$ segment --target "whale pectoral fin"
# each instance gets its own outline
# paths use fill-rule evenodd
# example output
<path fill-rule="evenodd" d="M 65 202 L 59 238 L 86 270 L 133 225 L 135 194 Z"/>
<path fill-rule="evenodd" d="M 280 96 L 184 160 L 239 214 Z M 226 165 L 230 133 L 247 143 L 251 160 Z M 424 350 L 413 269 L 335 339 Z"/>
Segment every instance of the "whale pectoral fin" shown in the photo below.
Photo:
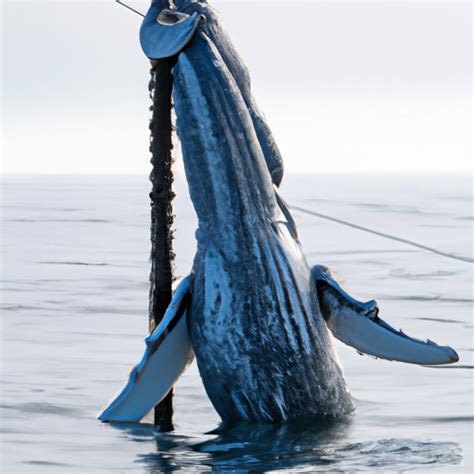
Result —
<path fill-rule="evenodd" d="M 130 372 L 129 380 L 120 392 L 98 417 L 99 420 L 109 422 L 138 422 L 165 397 L 175 383 L 193 359 L 193 353 L 187 326 L 187 308 L 190 294 L 191 278 L 188 276 L 182 280 L 175 290 L 172 300 L 166 311 L 162 320 L 150 336 L 145 339 L 146 346 L 144 354 L 140 362 Z"/>
<path fill-rule="evenodd" d="M 143 21 L 140 31 L 140 41 L 143 51 L 148 58 L 152 60 L 162 59 L 174 56 L 184 49 L 193 37 L 199 25 L 201 18 L 196 12 L 190 15 L 163 8 L 160 2 L 154 2 L 150 7 Z"/>
<path fill-rule="evenodd" d="M 376 301 L 361 302 L 350 296 L 342 287 L 335 274 L 325 267 L 316 265 L 311 271 L 317 288 L 321 311 L 329 328 L 335 337 L 359 352 L 384 359 L 422 365 L 437 365 L 453 363 L 459 360 L 457 353 L 451 348 L 447 346 L 440 346 L 430 340 L 424 341 L 407 336 L 401 331 L 397 331 L 378 316 L 379 310 Z"/>

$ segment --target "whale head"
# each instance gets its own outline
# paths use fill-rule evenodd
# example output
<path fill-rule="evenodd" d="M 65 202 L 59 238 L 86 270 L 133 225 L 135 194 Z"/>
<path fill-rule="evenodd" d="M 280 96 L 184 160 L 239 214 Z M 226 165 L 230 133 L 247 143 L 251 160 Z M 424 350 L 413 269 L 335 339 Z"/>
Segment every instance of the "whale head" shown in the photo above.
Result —
<path fill-rule="evenodd" d="M 190 194 L 201 226 L 208 230 L 223 232 L 227 229 L 234 231 L 244 225 L 252 225 L 259 221 L 273 218 L 278 211 L 272 180 L 247 107 L 237 84 L 212 42 L 201 31 L 179 56 L 173 71 L 174 83 L 173 99 L 177 118 L 177 129 L 183 152 L 183 157 Z"/>

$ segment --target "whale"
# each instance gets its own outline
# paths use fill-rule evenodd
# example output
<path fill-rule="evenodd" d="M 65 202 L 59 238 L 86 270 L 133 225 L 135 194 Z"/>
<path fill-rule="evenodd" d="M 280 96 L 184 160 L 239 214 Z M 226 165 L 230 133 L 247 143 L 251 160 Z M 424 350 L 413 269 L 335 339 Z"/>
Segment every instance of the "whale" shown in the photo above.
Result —
<path fill-rule="evenodd" d="M 167 25 L 155 20 L 165 7 L 154 2 L 144 21 L 147 29 L 154 29 L 153 37 L 141 34 L 143 51 L 153 51 L 152 59 L 165 57 L 171 49 L 176 58 L 173 72 L 173 98 L 178 133 L 190 196 L 198 219 L 198 227 L 195 234 L 197 248 L 190 274 L 176 288 L 173 299 L 163 320 L 146 340 L 145 354 L 133 370 L 125 386 L 99 416 L 102 421 L 139 421 L 166 395 L 194 357 L 207 395 L 223 422 L 229 424 L 238 422 L 279 423 L 302 419 L 345 415 L 355 409 L 334 345 L 334 337 L 360 352 L 384 359 L 423 365 L 447 364 L 459 360 L 453 348 L 412 338 L 381 320 L 377 301 L 362 302 L 353 297 L 335 272 L 321 265 L 309 266 L 290 209 L 280 194 L 279 186 L 283 178 L 283 161 L 271 131 L 251 94 L 249 73 L 224 29 L 220 15 L 207 2 L 175 1 L 179 16 Z M 164 27 L 167 40 L 175 27 L 178 40 L 170 49 L 169 41 L 160 49 L 160 30 Z M 166 18 L 172 17 L 173 11 L 166 10 Z"/>

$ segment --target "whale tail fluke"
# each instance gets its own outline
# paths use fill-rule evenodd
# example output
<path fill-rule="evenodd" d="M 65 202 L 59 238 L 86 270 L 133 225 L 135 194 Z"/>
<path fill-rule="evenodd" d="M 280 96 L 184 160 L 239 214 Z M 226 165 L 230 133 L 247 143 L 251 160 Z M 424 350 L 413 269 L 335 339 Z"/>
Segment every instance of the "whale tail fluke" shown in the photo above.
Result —
<path fill-rule="evenodd" d="M 177 11 L 163 8 L 162 2 L 154 2 L 150 7 L 143 21 L 140 31 L 140 43 L 145 54 L 150 60 L 157 60 L 171 57 L 177 54 L 184 49 L 193 37 L 202 19 L 196 12 L 191 15 L 184 14 Z"/>
<path fill-rule="evenodd" d="M 454 363 L 459 360 L 457 353 L 449 346 L 441 346 L 429 340 L 425 341 L 413 338 L 393 328 L 379 317 L 379 309 L 375 300 L 367 302 L 361 302 L 350 296 L 342 286 L 335 273 L 323 266 L 315 266 L 312 270 L 312 275 L 317 288 L 321 311 L 329 328 L 335 337 L 344 343 L 354 348 L 359 352 L 383 359 L 421 365 L 440 365 Z"/>

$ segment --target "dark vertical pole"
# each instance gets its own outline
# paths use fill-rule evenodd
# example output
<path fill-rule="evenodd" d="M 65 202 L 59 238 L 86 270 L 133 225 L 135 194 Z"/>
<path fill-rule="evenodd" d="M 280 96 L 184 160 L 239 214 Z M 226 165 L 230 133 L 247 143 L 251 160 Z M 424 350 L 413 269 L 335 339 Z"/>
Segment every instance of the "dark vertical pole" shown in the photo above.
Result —
<path fill-rule="evenodd" d="M 152 170 L 150 176 L 152 190 L 150 194 L 151 204 L 151 263 L 149 309 L 149 328 L 151 333 L 161 320 L 171 300 L 172 294 L 172 264 L 174 257 L 172 250 L 172 227 L 173 221 L 172 200 L 174 196 L 172 189 L 173 176 L 171 167 L 172 163 L 172 129 L 171 108 L 172 76 L 171 72 L 175 59 L 169 58 L 158 61 L 151 71 L 150 94 L 153 101 L 150 125 L 151 137 L 150 145 Z M 173 395 L 172 390 L 161 403 L 155 408 L 154 421 L 164 431 L 169 431 L 173 429 L 172 419 L 173 411 L 172 399 Z"/>

